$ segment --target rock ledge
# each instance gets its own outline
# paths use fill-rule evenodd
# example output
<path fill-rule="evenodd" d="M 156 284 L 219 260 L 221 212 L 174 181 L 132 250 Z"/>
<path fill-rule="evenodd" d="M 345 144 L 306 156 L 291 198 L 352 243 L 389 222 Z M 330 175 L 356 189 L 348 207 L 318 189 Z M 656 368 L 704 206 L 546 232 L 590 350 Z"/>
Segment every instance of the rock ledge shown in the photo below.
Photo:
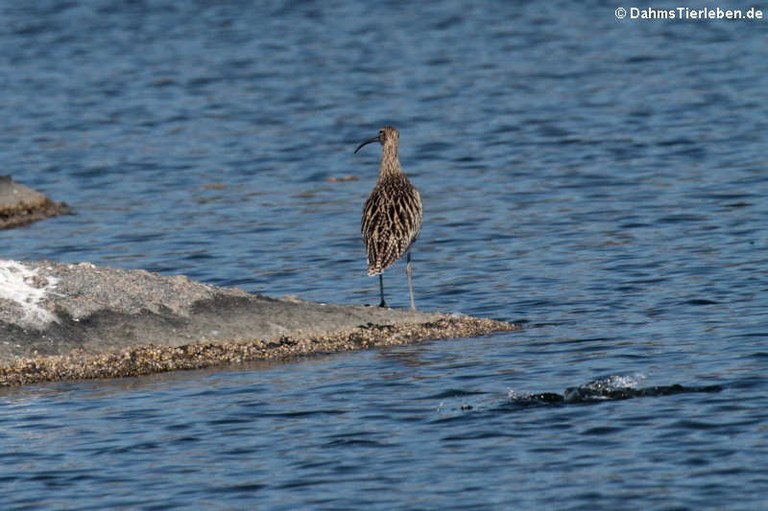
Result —
<path fill-rule="evenodd" d="M 168 277 L 140 270 L 125 270 L 96 266 L 86 263 L 67 265 L 48 261 L 24 262 L 0 260 L 0 387 L 46 381 L 132 376 L 182 369 L 191 369 L 256 360 L 288 359 L 318 354 L 449 338 L 482 336 L 492 332 L 519 330 L 519 326 L 511 323 L 465 316 L 383 309 L 376 307 L 319 304 L 292 299 L 279 300 L 237 289 L 220 288 L 199 283 L 182 276 Z"/>
<path fill-rule="evenodd" d="M 0 176 L 0 229 L 22 226 L 43 219 L 63 214 L 68 214 L 72 211 L 65 203 L 53 201 L 41 193 L 13 181 L 10 176 Z"/>

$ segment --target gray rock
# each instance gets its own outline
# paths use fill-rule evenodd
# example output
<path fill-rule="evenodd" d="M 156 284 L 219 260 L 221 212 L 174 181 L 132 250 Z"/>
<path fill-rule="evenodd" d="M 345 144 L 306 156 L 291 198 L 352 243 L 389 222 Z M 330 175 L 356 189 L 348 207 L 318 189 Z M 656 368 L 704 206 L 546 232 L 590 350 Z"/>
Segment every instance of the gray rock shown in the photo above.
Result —
<path fill-rule="evenodd" d="M 45 261 L 24 263 L 0 260 L 0 386 L 60 379 L 124 376 L 256 359 L 282 358 L 439 338 L 482 335 L 491 331 L 516 329 L 516 325 L 492 320 L 370 307 L 320 304 L 293 299 L 275 299 L 237 289 L 219 288 L 193 281 L 183 276 L 168 277 L 140 270 L 129 271 L 84 263 L 71 265 Z"/>
<path fill-rule="evenodd" d="M 13 181 L 10 176 L 0 176 L 0 229 L 22 226 L 48 217 L 70 213 L 69 207 L 64 203 L 53 201 L 41 193 Z"/>

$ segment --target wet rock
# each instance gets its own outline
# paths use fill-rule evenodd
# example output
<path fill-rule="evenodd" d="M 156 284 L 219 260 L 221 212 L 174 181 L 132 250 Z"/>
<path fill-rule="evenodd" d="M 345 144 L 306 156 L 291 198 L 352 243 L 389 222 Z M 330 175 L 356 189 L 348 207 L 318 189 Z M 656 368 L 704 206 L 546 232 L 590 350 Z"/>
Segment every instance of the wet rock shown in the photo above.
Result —
<path fill-rule="evenodd" d="M 0 176 L 0 229 L 22 226 L 39 220 L 57 215 L 70 213 L 70 209 L 65 203 L 53 201 L 41 193 L 13 181 L 10 176 Z"/>
<path fill-rule="evenodd" d="M 53 380 L 129 376 L 261 359 L 286 359 L 315 354 L 408 343 L 431 339 L 480 336 L 495 331 L 519 329 L 517 325 L 492 320 L 452 315 L 383 309 L 376 307 L 333 305 L 305 302 L 295 298 L 280 300 L 236 289 L 220 288 L 199 283 L 182 276 L 168 277 L 140 270 L 131 271 L 97 266 L 86 263 L 69 265 L 46 261 L 24 263 L 0 260 L 0 386 Z"/>

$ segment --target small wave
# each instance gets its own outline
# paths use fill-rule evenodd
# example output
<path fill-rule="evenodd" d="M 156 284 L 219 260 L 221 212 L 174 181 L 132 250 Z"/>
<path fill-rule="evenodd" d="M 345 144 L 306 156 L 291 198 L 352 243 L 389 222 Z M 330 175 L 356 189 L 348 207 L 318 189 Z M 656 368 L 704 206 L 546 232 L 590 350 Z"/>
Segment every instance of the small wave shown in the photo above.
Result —
<path fill-rule="evenodd" d="M 511 403 L 523 405 L 538 404 L 567 404 L 597 402 L 616 400 L 623 400 L 641 397 L 647 397 L 664 396 L 685 393 L 709 393 L 722 391 L 723 387 L 719 385 L 699 386 L 688 386 L 677 384 L 639 387 L 640 382 L 646 378 L 640 374 L 633 375 L 612 375 L 599 378 L 577 387 L 567 387 L 563 394 L 547 392 L 537 393 L 521 393 L 513 390 L 509 390 L 508 397 Z"/>

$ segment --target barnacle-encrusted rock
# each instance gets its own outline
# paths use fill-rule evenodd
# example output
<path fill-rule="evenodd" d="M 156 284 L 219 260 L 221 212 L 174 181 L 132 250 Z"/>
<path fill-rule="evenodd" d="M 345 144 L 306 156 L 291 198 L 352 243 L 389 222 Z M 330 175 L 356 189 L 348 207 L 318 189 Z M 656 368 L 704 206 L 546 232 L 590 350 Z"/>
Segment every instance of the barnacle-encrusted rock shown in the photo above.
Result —
<path fill-rule="evenodd" d="M 42 219 L 71 212 L 69 208 L 65 203 L 53 201 L 41 193 L 23 185 L 13 181 L 10 176 L 0 176 L 0 229 L 22 226 Z"/>
<path fill-rule="evenodd" d="M 279 300 L 237 289 L 220 288 L 196 282 L 182 276 L 163 276 L 141 270 L 125 270 L 96 266 L 86 263 L 68 265 L 45 261 L 32 263 L 0 260 L 0 386 L 45 381 L 130 376 L 182 369 L 202 368 L 218 364 L 259 360 L 288 359 L 316 354 L 459 337 L 475 337 L 497 331 L 516 330 L 519 326 L 506 322 L 456 315 L 405 311 L 373 307 L 309 303 L 294 298 Z"/>

